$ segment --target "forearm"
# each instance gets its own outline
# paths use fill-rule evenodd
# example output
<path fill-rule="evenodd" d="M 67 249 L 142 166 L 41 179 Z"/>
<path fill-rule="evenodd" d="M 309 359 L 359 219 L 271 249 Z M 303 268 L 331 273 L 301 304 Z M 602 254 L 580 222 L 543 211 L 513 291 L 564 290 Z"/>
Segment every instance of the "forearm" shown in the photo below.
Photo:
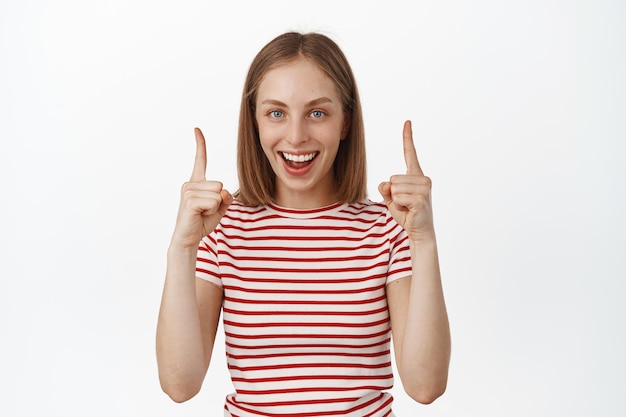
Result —
<path fill-rule="evenodd" d="M 398 366 L 403 378 L 404 385 L 415 392 L 427 393 L 425 402 L 430 402 L 443 393 L 446 388 L 451 345 L 448 319 L 442 287 L 436 242 L 434 238 L 419 242 L 411 242 L 410 246 L 412 262 L 412 273 L 400 362 Z"/>
<path fill-rule="evenodd" d="M 157 359 L 161 384 L 164 390 L 173 398 L 177 396 L 182 397 L 193 396 L 200 387 L 208 366 L 206 362 L 196 295 L 195 274 L 196 251 L 178 249 L 170 247 L 167 257 L 167 269 L 157 328 Z"/>

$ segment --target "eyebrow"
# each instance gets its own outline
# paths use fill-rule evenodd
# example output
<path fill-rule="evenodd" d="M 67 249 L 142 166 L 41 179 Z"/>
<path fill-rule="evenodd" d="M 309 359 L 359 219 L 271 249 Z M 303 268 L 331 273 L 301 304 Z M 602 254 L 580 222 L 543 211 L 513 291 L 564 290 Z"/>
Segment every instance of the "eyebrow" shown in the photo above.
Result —
<path fill-rule="evenodd" d="M 310 107 L 308 106 L 313 106 L 325 103 L 334 103 L 332 102 L 334 101 L 327 97 L 322 97 L 312 100 L 305 104 L 305 106 Z M 288 107 L 286 104 L 278 100 L 272 99 L 265 99 L 267 100 L 263 100 L 260 104 L 262 105 L 266 104 L 280 106 L 284 107 Z"/>

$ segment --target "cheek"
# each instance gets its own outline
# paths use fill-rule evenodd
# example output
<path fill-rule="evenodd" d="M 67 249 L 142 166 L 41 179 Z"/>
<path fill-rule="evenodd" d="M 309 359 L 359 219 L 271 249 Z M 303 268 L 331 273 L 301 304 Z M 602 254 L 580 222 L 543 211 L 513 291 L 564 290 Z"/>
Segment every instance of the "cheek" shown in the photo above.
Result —
<path fill-rule="evenodd" d="M 281 134 L 281 128 L 277 124 L 268 122 L 264 120 L 259 121 L 261 122 L 257 121 L 257 131 L 260 139 L 262 143 L 270 143 L 276 141 Z"/>
<path fill-rule="evenodd" d="M 267 130 L 259 129 L 259 140 L 261 145 L 264 150 L 269 150 L 275 145 L 276 141 L 275 137 L 276 137 L 275 133 Z"/>
<path fill-rule="evenodd" d="M 330 147 L 338 146 L 341 139 L 341 129 L 336 126 L 328 126 L 318 130 L 315 132 L 317 140 L 325 144 Z"/>
<path fill-rule="evenodd" d="M 271 161 L 273 161 L 275 152 L 275 148 L 276 144 L 280 141 L 276 133 L 270 130 L 264 129 L 259 129 L 259 141 L 262 149 L 266 157 Z"/>
<path fill-rule="evenodd" d="M 273 153 L 271 147 L 271 145 L 267 143 L 268 142 L 262 139 L 261 138 L 260 143 L 261 147 L 265 155 L 269 158 L 269 156 Z"/>

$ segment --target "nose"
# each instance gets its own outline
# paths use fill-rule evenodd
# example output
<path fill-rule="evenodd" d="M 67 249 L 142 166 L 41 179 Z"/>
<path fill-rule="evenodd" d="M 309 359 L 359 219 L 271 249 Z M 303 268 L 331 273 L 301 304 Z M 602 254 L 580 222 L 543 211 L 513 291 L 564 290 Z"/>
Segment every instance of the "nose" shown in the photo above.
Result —
<path fill-rule="evenodd" d="M 308 132 L 305 121 L 298 118 L 294 118 L 289 121 L 286 133 L 286 140 L 291 146 L 296 147 L 304 143 L 309 139 Z"/>

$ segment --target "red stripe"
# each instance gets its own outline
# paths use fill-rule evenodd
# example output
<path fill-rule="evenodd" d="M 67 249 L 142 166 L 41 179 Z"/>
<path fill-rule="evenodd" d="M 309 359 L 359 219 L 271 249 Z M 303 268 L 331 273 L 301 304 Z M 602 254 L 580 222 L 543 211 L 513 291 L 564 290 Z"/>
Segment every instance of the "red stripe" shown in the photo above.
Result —
<path fill-rule="evenodd" d="M 280 364 L 261 366 L 262 365 L 254 366 L 249 366 L 245 367 L 232 365 L 228 365 L 229 369 L 243 372 L 264 371 L 269 371 L 281 369 L 305 369 L 314 368 L 312 369 L 321 368 L 346 368 L 375 369 L 383 368 L 391 366 L 391 361 L 378 364 L 366 364 L 344 363 L 304 363 Z"/>
<path fill-rule="evenodd" d="M 388 333 L 389 329 L 371 334 L 348 335 L 344 333 L 340 334 L 296 334 L 292 333 L 286 334 L 275 334 L 253 335 L 246 334 L 246 335 L 229 332 L 225 331 L 225 335 L 231 337 L 241 339 L 274 339 L 278 338 L 293 339 L 343 339 L 348 340 L 353 339 L 358 340 L 378 337 Z"/>
<path fill-rule="evenodd" d="M 255 278 L 243 277 L 233 274 L 222 273 L 221 278 L 227 278 L 244 282 L 268 283 L 291 284 L 342 284 L 362 282 L 384 278 L 388 275 L 385 273 L 375 274 L 357 278 L 322 279 L 304 279 L 298 278 L 294 279 L 270 278 Z"/>
<path fill-rule="evenodd" d="M 227 352 L 226 356 L 236 360 L 264 359 L 286 357 L 308 356 L 319 357 L 329 356 L 352 357 L 359 357 L 368 358 L 384 356 L 390 354 L 390 350 L 389 349 L 378 352 L 368 353 L 358 353 L 336 352 L 299 352 L 301 353 L 290 352 L 271 354 L 249 355 L 235 355 Z"/>
<path fill-rule="evenodd" d="M 355 251 L 363 249 L 375 249 L 383 247 L 388 243 L 384 241 L 379 244 L 364 244 L 357 246 L 333 246 L 311 247 L 278 246 L 252 246 L 234 245 L 227 241 L 222 241 L 221 244 L 234 251 L 239 250 L 269 251 L 298 251 L 310 252 L 327 251 Z"/>
<path fill-rule="evenodd" d="M 309 272 L 324 273 L 339 273 L 356 272 L 367 271 L 371 269 L 388 266 L 388 262 L 384 261 L 374 264 L 348 268 L 349 267 L 331 268 L 317 268 L 313 269 L 309 268 L 290 268 L 268 267 L 251 267 L 237 266 L 229 262 L 221 262 L 220 265 L 222 268 L 226 267 L 230 267 L 239 271 L 254 272 L 272 272 L 277 274 L 282 273 L 305 273 Z M 265 261 L 274 261 L 274 259 L 270 258 L 269 259 L 265 259 Z M 300 260 L 293 260 L 298 262 Z M 313 282 L 319 282 L 318 280 Z"/>
<path fill-rule="evenodd" d="M 246 401 L 246 405 L 254 406 L 259 407 L 268 407 L 291 406 L 311 405 L 316 404 L 329 404 L 348 403 L 357 401 L 360 397 L 350 397 L 346 398 L 319 399 L 315 400 L 313 399 L 305 400 L 279 401 L 265 402 L 258 402 Z"/>
<path fill-rule="evenodd" d="M 264 211 L 268 211 L 266 207 L 262 206 L 255 207 L 245 206 L 237 201 L 233 201 L 227 212 L 235 212 L 244 214 L 249 215 L 260 213 Z"/>
<path fill-rule="evenodd" d="M 386 316 L 384 319 L 372 322 L 364 323 L 348 323 L 326 322 L 291 322 L 247 323 L 237 322 L 224 319 L 223 321 L 224 325 L 227 325 L 240 328 L 254 328 L 277 327 L 294 327 L 298 328 L 319 327 L 326 327 L 355 328 L 364 328 L 378 326 L 383 324 L 387 324 L 389 320 Z M 301 316 L 307 316 L 306 312 L 300 313 Z"/>
<path fill-rule="evenodd" d="M 257 236 L 228 235 L 221 229 L 215 231 L 222 234 L 225 238 L 249 241 L 277 240 L 292 241 L 342 241 L 359 242 L 367 239 L 384 237 L 387 234 L 383 232 L 379 233 L 371 233 L 365 236 L 352 237 L 346 236 L 279 236 L 275 235 Z"/>
<path fill-rule="evenodd" d="M 340 212 L 352 217 L 355 216 L 367 215 L 371 216 L 384 217 L 384 212 L 378 211 L 373 211 L 352 205 L 347 207 L 348 208 L 340 211 Z M 386 210 L 386 206 L 379 204 L 374 203 L 370 206 L 374 207 L 378 207 Z M 355 209 L 355 211 L 350 211 L 347 209 Z"/>
<path fill-rule="evenodd" d="M 369 214 L 376 217 L 364 218 L 360 217 L 364 212 L 357 214 L 341 212 L 347 216 L 333 216 L 327 215 L 318 217 L 315 219 L 321 220 L 325 220 L 341 222 L 350 222 L 366 224 L 371 224 L 375 226 L 380 225 L 380 213 L 370 212 Z"/>
<path fill-rule="evenodd" d="M 296 388 L 285 389 L 265 390 L 243 390 L 241 389 L 236 392 L 239 394 L 259 395 L 268 394 L 285 394 L 294 393 L 317 392 L 334 392 L 357 391 L 367 390 L 378 391 L 386 390 L 392 388 L 392 385 L 363 385 L 365 386 L 343 387 L 318 387 Z"/>
<path fill-rule="evenodd" d="M 371 304 L 387 299 L 385 294 L 375 298 L 358 300 L 338 300 L 334 301 L 322 300 L 252 300 L 226 296 L 224 301 L 246 304 L 273 305 L 279 304 L 288 305 L 340 305 Z"/>
<path fill-rule="evenodd" d="M 304 226 L 305 225 L 286 225 L 268 224 L 263 226 L 251 227 L 243 227 L 232 224 L 221 224 L 218 231 L 225 234 L 224 230 L 240 231 L 247 233 L 266 231 L 307 231 L 322 231 L 326 232 L 335 231 L 360 233 L 361 234 L 375 228 L 385 227 L 385 223 L 371 223 L 365 228 L 360 228 L 348 226 L 344 224 L 335 226 L 324 224 Z M 258 221 L 254 221 L 254 223 L 259 223 Z"/>
<path fill-rule="evenodd" d="M 210 275 L 219 279 L 220 277 L 220 275 L 215 273 L 212 271 L 201 268 L 196 268 L 196 272 L 198 272 Z"/>
<path fill-rule="evenodd" d="M 270 315 L 268 316 L 285 315 L 298 315 L 305 314 L 311 316 L 361 316 L 372 315 L 385 312 L 389 309 L 385 306 L 374 310 L 356 311 L 305 311 L 307 312 L 299 311 L 277 311 L 273 310 L 269 311 L 253 311 L 237 310 L 225 307 L 224 307 L 222 312 L 240 315 L 253 316 Z"/>
<path fill-rule="evenodd" d="M 369 375 L 365 374 L 357 375 L 303 375 L 283 376 L 277 377 L 249 378 L 232 377 L 232 382 L 257 383 L 286 382 L 293 381 L 316 380 L 348 380 L 361 381 L 391 379 L 393 378 L 393 374 L 389 373 L 388 374 L 376 375 Z"/>
<path fill-rule="evenodd" d="M 270 294 L 341 294 L 357 294 L 367 292 L 371 292 L 383 289 L 384 285 L 359 289 L 335 290 L 304 290 L 282 289 L 249 289 L 244 287 L 236 286 L 224 285 L 224 289 L 249 293 Z M 280 300 L 278 303 L 282 303 Z"/>
<path fill-rule="evenodd" d="M 407 274 L 407 276 L 412 274 L 412 268 L 410 267 L 406 267 L 408 268 L 402 268 L 395 271 L 393 272 L 397 273 L 406 272 Z"/>

